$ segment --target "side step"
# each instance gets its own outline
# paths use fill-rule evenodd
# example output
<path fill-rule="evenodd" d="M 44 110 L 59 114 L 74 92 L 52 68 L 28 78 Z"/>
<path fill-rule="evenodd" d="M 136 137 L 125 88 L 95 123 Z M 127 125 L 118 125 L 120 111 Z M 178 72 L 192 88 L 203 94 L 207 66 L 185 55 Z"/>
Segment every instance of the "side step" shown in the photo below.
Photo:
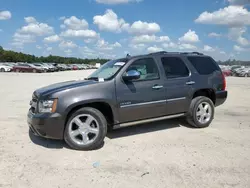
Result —
<path fill-rule="evenodd" d="M 185 116 L 185 113 L 180 113 L 182 114 L 178 114 L 166 116 L 155 118 L 148 119 L 136 121 L 124 123 L 119 124 L 115 125 L 114 125 L 113 129 L 117 129 L 130 126 L 141 124 L 149 123 L 151 122 L 164 120 L 176 118 Z"/>

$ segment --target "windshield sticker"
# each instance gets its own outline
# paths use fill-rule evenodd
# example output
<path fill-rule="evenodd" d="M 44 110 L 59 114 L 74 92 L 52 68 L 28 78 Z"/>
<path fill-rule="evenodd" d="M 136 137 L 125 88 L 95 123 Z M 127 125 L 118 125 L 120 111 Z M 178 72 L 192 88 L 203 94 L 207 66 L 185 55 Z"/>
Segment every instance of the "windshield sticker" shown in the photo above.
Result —
<path fill-rule="evenodd" d="M 113 65 L 118 66 L 122 66 L 126 63 L 124 62 L 117 62 Z"/>
<path fill-rule="evenodd" d="M 98 78 L 99 83 L 100 82 L 104 82 L 104 78 Z"/>

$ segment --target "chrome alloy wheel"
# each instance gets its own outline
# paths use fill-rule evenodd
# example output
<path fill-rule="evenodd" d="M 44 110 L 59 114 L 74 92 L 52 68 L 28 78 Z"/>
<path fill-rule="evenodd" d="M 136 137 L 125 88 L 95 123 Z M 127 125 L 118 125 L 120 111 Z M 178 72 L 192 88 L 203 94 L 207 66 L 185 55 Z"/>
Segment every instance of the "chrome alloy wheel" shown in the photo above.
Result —
<path fill-rule="evenodd" d="M 196 111 L 196 117 L 198 121 L 202 124 L 204 124 L 210 121 L 212 115 L 211 112 L 212 114 L 212 109 L 210 104 L 206 102 L 202 102 L 201 105 L 200 103 Z"/>
<path fill-rule="evenodd" d="M 69 135 L 72 141 L 79 145 L 87 145 L 95 141 L 95 140 L 99 134 L 99 125 L 96 119 L 92 116 L 88 114 L 80 114 L 72 119 L 68 127 Z"/>

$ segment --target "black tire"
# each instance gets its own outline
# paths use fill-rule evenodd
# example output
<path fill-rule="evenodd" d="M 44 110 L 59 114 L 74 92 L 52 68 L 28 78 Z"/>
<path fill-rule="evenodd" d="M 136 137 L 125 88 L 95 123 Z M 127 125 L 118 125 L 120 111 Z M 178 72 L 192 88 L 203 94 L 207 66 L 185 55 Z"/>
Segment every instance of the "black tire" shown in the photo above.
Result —
<path fill-rule="evenodd" d="M 209 126 L 213 120 L 214 118 L 214 113 L 215 111 L 214 104 L 211 99 L 208 98 L 204 96 L 200 96 L 195 98 L 191 101 L 190 109 L 189 107 L 189 112 L 187 114 L 186 119 L 188 123 L 189 124 L 193 127 L 198 128 L 204 128 Z M 211 107 L 211 116 L 209 121 L 203 124 L 198 121 L 196 116 L 196 112 L 198 107 L 202 102 L 207 102 Z"/>
<path fill-rule="evenodd" d="M 90 107 L 84 107 L 74 112 L 70 117 L 67 122 L 64 133 L 64 139 L 67 144 L 73 149 L 78 150 L 86 150 L 84 151 L 98 149 L 103 143 L 107 133 L 107 121 L 103 114 L 98 110 L 94 108 Z M 96 139 L 91 143 L 87 145 L 80 145 L 76 143 L 70 138 L 69 133 L 69 125 L 72 119 L 81 114 L 88 114 L 94 117 L 97 121 L 99 125 L 99 133 Z"/>
<path fill-rule="evenodd" d="M 0 72 L 5 72 L 5 70 L 6 69 L 2 68 L 1 67 Z"/>

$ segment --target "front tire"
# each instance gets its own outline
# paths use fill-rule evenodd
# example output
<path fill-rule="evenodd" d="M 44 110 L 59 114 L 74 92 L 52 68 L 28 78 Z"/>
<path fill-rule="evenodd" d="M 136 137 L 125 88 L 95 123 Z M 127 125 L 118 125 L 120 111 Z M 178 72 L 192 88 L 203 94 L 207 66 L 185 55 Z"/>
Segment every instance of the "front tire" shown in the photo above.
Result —
<path fill-rule="evenodd" d="M 209 126 L 214 118 L 214 110 L 215 112 L 214 104 L 210 99 L 204 96 L 200 96 L 193 99 L 190 106 L 189 111 L 186 118 L 187 122 L 192 126 L 196 128 L 204 128 Z"/>
<path fill-rule="evenodd" d="M 6 69 L 2 68 L 1 67 L 0 72 L 5 72 L 5 70 Z"/>
<path fill-rule="evenodd" d="M 105 136 L 106 136 L 107 132 L 107 121 L 103 114 L 98 110 L 94 108 L 88 107 L 84 107 L 74 112 L 70 117 L 67 122 L 64 133 L 64 139 L 67 144 L 73 149 L 78 150 L 93 150 L 98 148 L 103 144 Z"/>

